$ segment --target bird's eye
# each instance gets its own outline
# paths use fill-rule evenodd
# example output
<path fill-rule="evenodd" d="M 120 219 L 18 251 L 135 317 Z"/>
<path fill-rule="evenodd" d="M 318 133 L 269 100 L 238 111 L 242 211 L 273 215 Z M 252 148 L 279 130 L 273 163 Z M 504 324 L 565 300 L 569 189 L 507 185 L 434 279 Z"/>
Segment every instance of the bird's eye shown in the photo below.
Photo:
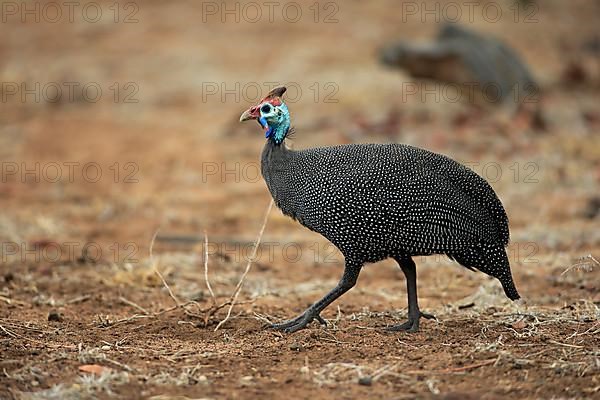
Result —
<path fill-rule="evenodd" d="M 261 107 L 261 112 L 266 113 L 270 112 L 271 107 L 269 106 L 271 105 L 266 104 Z"/>

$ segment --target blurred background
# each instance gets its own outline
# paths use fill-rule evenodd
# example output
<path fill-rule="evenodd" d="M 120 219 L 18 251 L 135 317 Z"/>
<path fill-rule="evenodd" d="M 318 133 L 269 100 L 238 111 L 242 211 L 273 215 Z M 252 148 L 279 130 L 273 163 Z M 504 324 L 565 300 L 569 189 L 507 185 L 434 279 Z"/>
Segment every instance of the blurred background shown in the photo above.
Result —
<path fill-rule="evenodd" d="M 179 297 L 208 302 L 202 274 L 204 232 L 208 234 L 211 272 L 218 296 L 228 297 L 246 263 L 270 198 L 260 174 L 259 156 L 264 142 L 262 130 L 254 123 L 238 124 L 239 115 L 274 87 L 284 84 L 295 130 L 294 148 L 365 142 L 400 142 L 438 151 L 464 163 L 489 180 L 506 207 L 511 224 L 511 262 L 517 286 L 531 304 L 558 309 L 584 299 L 597 317 L 600 247 L 600 60 L 599 1 L 534 1 L 501 0 L 464 3 L 449 1 L 325 1 L 307 2 L 185 1 L 1 2 L 0 81 L 0 158 L 3 164 L 0 191 L 0 236 L 2 243 L 2 318 L 47 322 L 47 312 L 57 309 L 63 319 L 93 325 L 98 313 L 124 317 L 133 310 L 106 298 L 125 294 L 146 308 L 160 310 L 170 299 L 152 269 L 148 253 L 153 234 L 157 233 L 153 251 L 164 275 Z M 242 312 L 268 311 L 280 318 L 292 316 L 333 286 L 341 273 L 341 256 L 323 239 L 274 210 L 270 214 L 259 257 L 245 284 L 242 297 L 253 300 Z M 422 308 L 438 311 L 489 286 L 496 302 L 503 302 L 496 285 L 439 257 L 418 259 Z M 390 261 L 365 269 L 359 287 L 339 303 L 346 314 L 368 307 L 380 311 L 405 308 L 405 281 Z M 3 378 L 9 386 L 30 391 L 30 381 Z M 48 388 L 63 378 L 58 371 L 40 383 Z M 67 300 L 92 293 L 92 300 L 70 306 Z M 12 373 L 25 365 L 26 355 L 15 355 Z M 445 37 L 448 22 L 466 36 Z M 480 89 L 490 87 L 497 92 L 482 96 Z M 265 251 L 264 243 L 271 243 L 273 253 Z"/>
<path fill-rule="evenodd" d="M 264 141 L 258 128 L 236 123 L 240 114 L 278 84 L 287 85 L 297 148 L 355 142 L 404 142 L 442 152 L 473 166 L 476 171 L 490 179 L 508 209 L 514 236 L 536 241 L 555 235 L 549 243 L 574 251 L 598 242 L 597 230 L 584 233 L 586 205 L 598 191 L 599 169 L 599 35 L 594 16 L 600 7 L 597 2 L 484 2 L 467 8 L 455 2 L 408 3 L 380 2 L 371 5 L 358 2 L 286 3 L 257 7 L 258 3 L 182 2 L 170 5 L 152 1 L 141 3 L 95 3 L 56 7 L 56 3 L 34 2 L 30 6 L 3 2 L 2 82 L 1 149 L 4 163 L 2 189 L 2 235 L 9 240 L 106 238 L 148 243 L 156 226 L 183 233 L 237 234 L 260 221 L 269 194 L 253 169 L 244 175 L 242 166 L 257 162 Z M 468 93 L 457 96 L 454 87 L 437 81 L 415 79 L 405 70 L 380 63 L 382 49 L 401 40 L 413 44 L 433 42 L 445 20 L 457 20 L 462 27 L 499 39 L 516 52 L 540 86 L 527 100 L 533 116 L 509 108 L 476 104 Z M 501 177 L 492 180 L 496 171 L 482 171 L 488 161 L 499 163 Z M 280 224 L 292 227 L 275 212 L 270 234 L 275 234 Z"/>

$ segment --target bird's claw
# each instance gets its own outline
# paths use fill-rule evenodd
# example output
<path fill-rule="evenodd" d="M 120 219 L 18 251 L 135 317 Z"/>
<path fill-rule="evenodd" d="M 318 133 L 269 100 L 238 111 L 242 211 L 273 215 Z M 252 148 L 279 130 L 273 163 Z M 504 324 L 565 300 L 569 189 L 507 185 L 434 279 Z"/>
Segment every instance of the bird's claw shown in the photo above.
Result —
<path fill-rule="evenodd" d="M 281 323 L 271 325 L 271 328 L 282 331 L 286 333 L 292 333 L 302 329 L 306 328 L 308 324 L 314 320 L 317 320 L 321 325 L 326 325 L 326 321 L 317 313 L 309 309 L 302 314 L 295 318 Z"/>
<path fill-rule="evenodd" d="M 403 331 L 411 333 L 417 332 L 419 328 L 419 318 L 414 318 L 416 319 L 410 319 L 406 322 L 402 324 L 390 326 L 385 328 L 386 331 Z"/>
<path fill-rule="evenodd" d="M 433 319 L 438 319 L 434 315 L 425 313 L 419 312 L 419 318 L 409 317 L 408 321 L 402 324 L 390 326 L 385 328 L 385 330 L 390 331 L 403 331 L 411 333 L 417 332 L 419 329 L 419 322 L 420 318 Z"/>

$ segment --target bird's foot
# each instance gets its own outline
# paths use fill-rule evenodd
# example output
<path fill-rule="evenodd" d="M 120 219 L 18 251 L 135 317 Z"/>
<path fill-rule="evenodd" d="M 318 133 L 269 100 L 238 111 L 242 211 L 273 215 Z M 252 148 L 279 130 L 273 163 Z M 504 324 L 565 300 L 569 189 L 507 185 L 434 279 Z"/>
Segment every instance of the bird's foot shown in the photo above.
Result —
<path fill-rule="evenodd" d="M 319 313 L 310 308 L 305 311 L 297 317 L 291 320 L 276 324 L 272 324 L 271 328 L 282 331 L 286 333 L 292 333 L 302 329 L 306 328 L 309 323 L 316 319 L 320 323 L 323 325 L 326 325 L 326 321 L 319 315 Z"/>
<path fill-rule="evenodd" d="M 408 321 L 402 324 L 390 326 L 385 328 L 388 331 L 404 331 L 412 333 L 419 331 L 419 322 L 420 318 L 433 319 L 437 318 L 433 315 L 419 312 L 419 317 L 415 318 L 410 316 Z"/>

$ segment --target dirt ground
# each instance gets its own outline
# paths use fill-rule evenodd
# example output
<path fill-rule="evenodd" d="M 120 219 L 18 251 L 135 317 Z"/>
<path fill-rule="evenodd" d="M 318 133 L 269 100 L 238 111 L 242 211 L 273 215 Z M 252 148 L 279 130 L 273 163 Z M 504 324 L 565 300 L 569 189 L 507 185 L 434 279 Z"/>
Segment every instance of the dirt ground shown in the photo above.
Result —
<path fill-rule="evenodd" d="M 296 23 L 276 12 L 270 22 L 265 9 L 257 22 L 241 11 L 247 3 L 228 3 L 239 15 L 221 15 L 222 2 L 120 2 L 96 2 L 103 15 L 98 22 L 90 22 L 92 9 L 75 8 L 72 23 L 65 9 L 61 20 L 54 23 L 46 2 L 39 2 L 39 21 L 3 4 L 0 67 L 2 104 L 0 111 L 0 157 L 3 163 L 0 190 L 0 399 L 150 398 L 154 399 L 293 398 L 600 399 L 600 35 L 597 25 L 600 5 L 592 0 L 536 2 L 516 17 L 512 2 L 499 2 L 504 16 L 493 22 L 476 9 L 471 20 L 465 12 L 460 21 L 472 29 L 502 38 L 527 61 L 543 90 L 522 110 L 449 101 L 443 96 L 406 95 L 404 83 L 422 84 L 404 73 L 378 64 L 377 50 L 396 39 L 427 41 L 436 33 L 449 2 L 427 2 L 434 15 L 413 14 L 392 0 L 377 2 L 320 2 L 317 16 L 312 4 L 298 3 L 303 13 Z M 293 317 L 333 287 L 343 271 L 343 257 L 324 239 L 272 209 L 256 257 L 251 256 L 271 198 L 259 174 L 259 155 L 265 139 L 257 124 L 238 125 L 239 115 L 252 104 L 254 87 L 264 95 L 274 82 L 289 86 L 296 148 L 356 142 L 403 142 L 441 152 L 463 162 L 489 180 L 506 207 L 511 224 L 510 264 L 524 303 L 508 302 L 496 281 L 464 269 L 444 257 L 417 257 L 420 307 L 438 318 L 422 321 L 420 333 L 390 333 L 382 329 L 406 318 L 406 285 L 401 271 L 390 260 L 365 267 L 355 288 L 322 313 L 329 323 L 287 335 L 266 328 L 267 323 Z M 215 330 L 226 316 L 232 295 L 252 257 L 252 263 L 228 320 Z M 66 90 L 68 81 L 77 84 L 70 99 Z M 55 82 L 63 91 L 61 99 L 54 98 Z M 79 89 L 102 89 L 99 97 Z"/>

